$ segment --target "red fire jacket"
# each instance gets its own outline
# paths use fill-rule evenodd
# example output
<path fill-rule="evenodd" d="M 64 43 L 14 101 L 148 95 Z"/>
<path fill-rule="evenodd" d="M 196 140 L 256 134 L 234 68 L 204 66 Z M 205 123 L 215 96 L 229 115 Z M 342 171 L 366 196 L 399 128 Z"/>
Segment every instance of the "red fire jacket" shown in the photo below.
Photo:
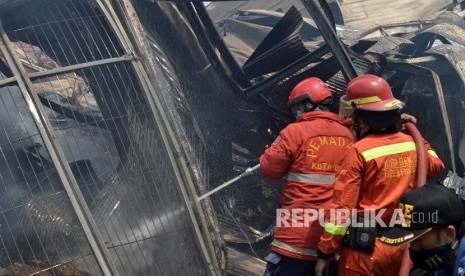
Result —
<path fill-rule="evenodd" d="M 412 189 L 415 182 L 417 163 L 417 153 L 415 144 L 412 137 L 401 132 L 392 134 L 378 135 L 369 135 L 352 145 L 347 154 L 338 173 L 334 188 L 331 209 L 340 210 L 345 209 L 350 211 L 356 209 L 359 217 L 364 218 L 364 210 L 375 210 L 376 215 L 384 208 L 384 213 L 379 216 L 388 227 L 391 222 L 394 210 L 398 205 L 402 195 Z M 331 214 L 327 213 L 324 233 L 318 246 L 320 251 L 325 254 L 331 254 L 340 249 L 343 238 L 347 230 L 346 221 L 340 219 L 341 225 L 337 225 L 335 218 L 330 218 Z M 438 158 L 428 142 L 424 141 L 427 152 L 428 162 L 427 174 L 428 178 L 437 177 L 445 168 L 443 162 Z"/>
<path fill-rule="evenodd" d="M 318 241 L 323 232 L 323 215 L 321 216 L 320 223 L 317 214 L 329 206 L 336 171 L 339 167 L 342 159 L 348 149 L 354 141 L 352 133 L 338 122 L 338 115 L 330 112 L 315 111 L 307 113 L 281 131 L 277 139 L 264 153 L 260 158 L 261 173 L 267 178 L 276 180 L 286 177 L 286 181 L 282 193 L 280 204 L 280 209 L 277 213 L 277 225 L 272 248 L 276 252 L 289 257 L 306 260 L 315 260 Z"/>

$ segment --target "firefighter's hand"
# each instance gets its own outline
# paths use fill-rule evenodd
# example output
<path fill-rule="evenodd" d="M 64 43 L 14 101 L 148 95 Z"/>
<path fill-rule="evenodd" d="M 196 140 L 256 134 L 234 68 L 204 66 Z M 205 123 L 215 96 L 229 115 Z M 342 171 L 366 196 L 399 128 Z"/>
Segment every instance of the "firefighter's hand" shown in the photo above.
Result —
<path fill-rule="evenodd" d="M 402 114 L 401 115 L 401 122 L 404 123 L 409 122 L 415 124 L 417 123 L 417 121 L 416 117 L 413 116 L 409 114 L 404 113 Z"/>
<path fill-rule="evenodd" d="M 409 122 L 414 124 L 415 126 L 417 122 L 417 121 L 416 117 L 413 116 L 405 113 L 403 114 L 401 114 L 401 131 L 406 132 L 404 131 L 406 130 L 405 123 L 409 123 Z"/>
<path fill-rule="evenodd" d="M 330 262 L 329 258 L 328 260 L 322 259 L 318 259 L 315 269 L 316 272 L 316 276 L 321 276 L 325 275 L 326 270 L 327 270 L 330 263 Z"/>

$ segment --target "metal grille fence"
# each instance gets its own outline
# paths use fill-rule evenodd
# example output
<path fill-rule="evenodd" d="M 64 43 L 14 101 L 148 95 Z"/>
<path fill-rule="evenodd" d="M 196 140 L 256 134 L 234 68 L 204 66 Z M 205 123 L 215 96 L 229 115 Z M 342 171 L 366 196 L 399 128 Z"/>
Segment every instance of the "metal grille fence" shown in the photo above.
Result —
<path fill-rule="evenodd" d="M 160 113 L 152 87 L 144 81 L 143 70 L 138 64 L 111 8 L 107 2 L 79 0 L 38 0 L 21 2 L 0 11 L 2 23 L 0 101 L 0 268 L 3 274 L 29 275 L 46 271 L 54 275 L 70 270 L 81 275 L 119 274 L 124 275 L 180 275 L 187 272 L 192 275 L 205 275 L 212 272 L 209 253 L 205 249 L 204 235 L 180 179 L 186 178 L 177 167 L 165 125 L 160 120 Z"/>

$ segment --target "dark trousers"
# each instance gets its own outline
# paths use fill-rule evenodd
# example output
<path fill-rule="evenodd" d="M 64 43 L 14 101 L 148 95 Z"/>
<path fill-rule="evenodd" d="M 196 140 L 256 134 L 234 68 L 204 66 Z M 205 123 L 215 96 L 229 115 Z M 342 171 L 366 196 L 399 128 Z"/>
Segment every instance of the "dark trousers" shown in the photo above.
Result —
<path fill-rule="evenodd" d="M 264 259 L 267 260 L 267 264 L 264 276 L 312 276 L 316 275 L 315 272 L 316 261 L 302 260 L 284 256 L 278 253 L 271 251 L 269 255 Z M 327 276 L 338 276 L 338 264 L 335 262 L 331 262 L 330 267 L 329 265 Z"/>

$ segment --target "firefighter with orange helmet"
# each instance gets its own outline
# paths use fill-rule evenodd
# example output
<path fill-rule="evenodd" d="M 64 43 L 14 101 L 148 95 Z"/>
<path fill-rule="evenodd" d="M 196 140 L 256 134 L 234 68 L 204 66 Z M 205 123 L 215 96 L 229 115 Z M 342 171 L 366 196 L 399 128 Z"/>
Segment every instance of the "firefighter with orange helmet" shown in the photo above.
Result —
<path fill-rule="evenodd" d="M 349 114 L 353 121 L 353 127 L 358 141 L 349 148 L 344 158 L 333 188 L 332 204 L 325 217 L 325 229 L 318 246 L 319 259 L 317 266 L 317 275 L 321 275 L 328 263 L 327 259 L 331 258 L 336 252 L 339 256 L 339 275 L 398 275 L 402 259 L 404 248 L 390 248 L 377 241 L 376 235 L 396 219 L 394 211 L 402 195 L 413 188 L 416 174 L 417 162 L 416 146 L 412 137 L 400 131 L 401 119 L 400 110 L 405 104 L 394 97 L 389 84 L 383 79 L 374 75 L 367 74 L 355 78 L 348 84 L 346 94 L 341 99 L 340 117 L 346 118 Z M 427 152 L 428 164 L 427 173 L 428 177 L 436 177 L 445 169 L 444 165 L 428 143 L 424 141 Z"/>
<path fill-rule="evenodd" d="M 327 208 L 332 195 L 332 188 L 335 178 L 335 174 L 347 149 L 353 143 L 354 138 L 350 130 L 339 123 L 338 115 L 328 111 L 332 100 L 332 94 L 322 80 L 313 77 L 304 80 L 297 84 L 290 94 L 287 107 L 296 120 L 281 131 L 278 137 L 260 158 L 260 167 L 263 175 L 267 178 L 274 180 L 285 178 L 285 182 L 280 202 L 280 207 L 277 211 L 276 229 L 270 254 L 266 258 L 268 264 L 264 275 L 314 275 L 317 256 L 317 246 L 324 229 L 318 221 L 318 211 Z M 333 263 L 331 267 L 332 275 L 337 275 L 337 264 Z"/>

